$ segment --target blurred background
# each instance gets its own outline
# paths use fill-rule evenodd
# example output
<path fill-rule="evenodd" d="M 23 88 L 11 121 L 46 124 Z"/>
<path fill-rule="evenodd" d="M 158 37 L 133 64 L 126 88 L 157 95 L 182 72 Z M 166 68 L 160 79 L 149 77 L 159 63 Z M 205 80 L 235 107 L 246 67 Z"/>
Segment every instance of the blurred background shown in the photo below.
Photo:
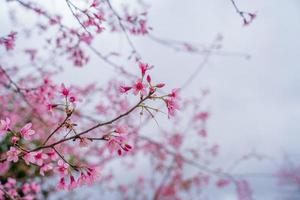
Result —
<path fill-rule="evenodd" d="M 158 80 L 162 80 L 171 87 L 181 87 L 201 65 L 201 70 L 184 89 L 181 95 L 185 97 L 195 96 L 203 89 L 210 89 L 210 94 L 205 105 L 212 114 L 207 126 L 210 140 L 217 142 L 220 146 L 220 155 L 218 161 L 225 168 L 231 165 L 243 155 L 251 153 L 256 153 L 265 157 L 260 161 L 253 159 L 242 163 L 232 170 L 233 174 L 249 174 L 254 193 L 254 199 L 264 200 L 273 199 L 283 199 L 287 193 L 294 192 L 292 188 L 283 188 L 278 185 L 274 177 L 267 175 L 275 172 L 284 161 L 283 157 L 287 155 L 296 162 L 299 161 L 300 147 L 299 143 L 300 117 L 300 71 L 298 61 L 300 57 L 300 0 L 235 0 L 241 10 L 257 13 L 257 18 L 248 26 L 244 28 L 241 17 L 237 13 L 229 0 L 188 0 L 184 1 L 174 0 L 153 0 L 145 3 L 149 5 L 149 24 L 153 28 L 152 35 L 161 38 L 190 42 L 208 48 L 218 36 L 222 36 L 222 53 L 216 54 L 190 54 L 182 52 L 177 52 L 148 38 L 138 37 L 132 37 L 133 42 L 144 60 L 154 65 L 153 76 Z M 91 81 L 104 82 L 114 75 L 114 70 L 102 62 L 96 59 L 91 59 L 91 63 L 83 70 L 69 67 L 64 74 L 57 77 L 57 81 L 71 83 L 87 83 Z M 102 34 L 97 40 L 96 47 L 108 52 L 112 49 L 118 49 L 124 52 L 128 51 L 126 38 L 119 35 Z M 64 22 L 71 24 L 77 23 L 68 11 L 66 5 L 57 0 L 38 2 L 54 12 L 60 13 L 64 10 Z M 0 34 L 4 35 L 15 28 L 9 23 L 6 3 L 0 3 L 0 19 L 1 25 Z M 232 200 L 236 199 L 235 191 L 228 189 L 216 194 L 212 190 L 207 191 L 207 199 L 217 199 Z M 24 14 L 23 19 L 30 23 L 33 16 Z M 115 6 L 121 5 L 120 1 L 113 1 Z M 26 41 L 22 41 L 21 45 L 27 46 Z M 132 72 L 136 71 L 135 67 L 129 68 Z M 297 192 L 294 199 L 300 199 Z M 88 193 L 93 196 L 93 188 Z M 150 125 L 147 129 L 152 130 Z"/>

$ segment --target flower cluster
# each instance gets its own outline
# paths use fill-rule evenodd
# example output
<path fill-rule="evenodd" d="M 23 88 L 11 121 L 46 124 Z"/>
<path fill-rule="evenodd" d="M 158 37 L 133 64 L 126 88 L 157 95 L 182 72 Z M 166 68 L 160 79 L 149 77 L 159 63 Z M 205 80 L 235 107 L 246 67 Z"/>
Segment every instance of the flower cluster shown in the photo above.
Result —
<path fill-rule="evenodd" d="M 23 185 L 17 182 L 17 180 L 12 178 L 8 178 L 6 182 L 2 183 L 0 181 L 0 199 L 15 199 L 15 198 L 19 199 L 19 193 L 21 190 L 22 196 L 22 200 L 32 200 L 37 199 L 37 195 L 40 191 L 41 189 L 40 185 L 35 182 L 25 183 Z"/>
<path fill-rule="evenodd" d="M 0 38 L 0 45 L 4 45 L 7 51 L 12 50 L 14 47 L 14 45 L 17 33 L 15 32 L 11 32 L 10 34 L 5 37 Z"/>
<path fill-rule="evenodd" d="M 159 99 L 164 101 L 168 110 L 168 114 L 169 118 L 175 116 L 176 112 L 180 107 L 179 106 L 179 99 L 180 101 L 179 93 L 179 89 L 173 89 L 170 94 L 160 96 L 156 94 L 157 90 L 162 88 L 166 86 L 165 85 L 164 83 L 153 84 L 151 76 L 147 72 L 153 68 L 154 67 L 150 65 L 145 63 L 140 62 L 139 65 L 140 70 L 141 74 L 141 78 L 137 79 L 137 81 L 131 86 L 127 86 L 121 85 L 119 89 L 121 93 L 127 93 L 130 91 L 132 91 L 134 95 L 140 95 L 141 99 L 142 98 L 148 95 L 149 95 L 149 99 L 156 100 L 154 99 Z M 145 106 L 144 107 L 147 111 L 151 113 L 149 110 L 158 110 L 151 107 Z"/>

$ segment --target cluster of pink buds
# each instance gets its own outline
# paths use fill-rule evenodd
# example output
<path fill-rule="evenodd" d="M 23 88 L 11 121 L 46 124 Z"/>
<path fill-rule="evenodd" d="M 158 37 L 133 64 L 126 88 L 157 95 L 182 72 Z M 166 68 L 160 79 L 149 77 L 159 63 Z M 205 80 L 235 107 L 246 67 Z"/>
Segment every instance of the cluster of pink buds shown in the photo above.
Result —
<path fill-rule="evenodd" d="M 15 40 L 16 38 L 16 34 L 18 33 L 14 32 L 11 32 L 10 34 L 5 37 L 0 38 L 0 45 L 4 45 L 7 51 L 10 50 L 12 50 L 14 47 Z"/>
<path fill-rule="evenodd" d="M 113 132 L 109 134 L 108 133 L 105 137 L 108 141 L 107 146 L 110 153 L 113 153 L 116 149 L 118 154 L 120 156 L 121 156 L 123 151 L 126 152 L 130 151 L 132 148 L 132 146 L 126 143 L 127 138 L 128 128 L 125 126 L 117 126 Z"/>
<path fill-rule="evenodd" d="M 142 98 L 148 95 L 149 95 L 149 99 L 156 100 L 154 99 L 159 99 L 164 101 L 168 110 L 168 114 L 169 118 L 175 116 L 177 110 L 180 108 L 178 103 L 180 99 L 179 94 L 179 89 L 173 89 L 171 93 L 167 94 L 168 95 L 158 96 L 156 93 L 157 89 L 161 89 L 166 85 L 163 83 L 153 84 L 151 76 L 146 73 L 154 67 L 141 62 L 140 61 L 139 66 L 141 74 L 141 78 L 137 78 L 139 79 L 131 86 L 120 86 L 120 89 L 119 89 L 121 93 L 127 93 L 132 90 L 134 95 L 140 95 L 141 99 Z M 147 106 L 143 106 L 149 113 L 150 111 L 148 110 L 158 110 Z"/>
<path fill-rule="evenodd" d="M 58 161 L 61 162 L 59 168 L 61 175 L 60 179 L 57 185 L 57 189 L 60 190 L 72 190 L 78 187 L 78 186 L 82 186 L 86 184 L 90 185 L 92 184 L 98 179 L 99 175 L 98 171 L 95 168 L 87 167 L 80 168 L 80 173 L 78 176 L 77 181 L 74 175 L 72 174 L 68 164 L 64 163 L 62 162 L 64 161 Z"/>

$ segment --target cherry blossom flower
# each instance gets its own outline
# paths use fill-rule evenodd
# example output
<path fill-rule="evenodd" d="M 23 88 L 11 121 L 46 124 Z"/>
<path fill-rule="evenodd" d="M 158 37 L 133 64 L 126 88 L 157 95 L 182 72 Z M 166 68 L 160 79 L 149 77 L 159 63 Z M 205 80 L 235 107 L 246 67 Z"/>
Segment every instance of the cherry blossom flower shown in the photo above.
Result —
<path fill-rule="evenodd" d="M 144 84 L 143 83 L 141 79 L 139 79 L 134 85 L 133 87 L 134 91 L 133 93 L 136 95 L 140 94 L 139 93 L 144 96 L 148 95 L 147 94 L 146 85 Z"/>
<path fill-rule="evenodd" d="M 6 37 L 4 37 L 0 38 L 0 45 L 4 44 L 4 47 L 5 45 L 7 51 L 12 50 L 14 47 L 15 40 L 16 38 L 16 34 L 18 33 L 14 32 L 12 32 Z"/>
<path fill-rule="evenodd" d="M 178 103 L 176 102 L 174 98 L 169 98 L 171 99 L 166 99 L 165 102 L 167 106 L 168 112 L 168 117 L 171 118 L 169 117 L 174 117 L 176 113 L 176 110 L 180 110 L 178 109 L 180 108 Z"/>
<path fill-rule="evenodd" d="M 107 142 L 107 147 L 110 153 L 112 153 L 117 149 L 119 148 L 119 144 L 116 139 L 113 138 L 111 139 Z"/>
<path fill-rule="evenodd" d="M 23 159 L 27 165 L 30 165 L 30 163 L 35 163 L 34 153 L 32 152 L 28 153 L 26 153 L 23 157 Z"/>
<path fill-rule="evenodd" d="M 59 184 L 58 182 L 56 189 L 57 187 L 57 190 L 63 190 L 67 189 L 67 184 L 66 186 L 65 178 L 64 177 L 60 178 Z"/>
<path fill-rule="evenodd" d="M 51 163 L 47 164 L 44 164 L 40 169 L 40 175 L 45 176 L 45 172 L 49 171 L 53 169 L 53 167 Z"/>
<path fill-rule="evenodd" d="M 16 136 L 14 136 L 11 138 L 11 142 L 14 144 L 16 144 L 19 140 L 20 138 Z"/>
<path fill-rule="evenodd" d="M 58 159 L 58 156 L 56 152 L 54 151 L 56 150 L 51 149 L 47 154 L 52 161 L 54 161 Z"/>
<path fill-rule="evenodd" d="M 125 86 L 121 86 L 120 85 L 119 90 L 121 93 L 126 93 L 133 88 L 131 87 Z"/>
<path fill-rule="evenodd" d="M 73 175 L 70 175 L 70 183 L 68 189 L 71 190 L 75 189 L 77 186 L 77 181 L 76 183 L 75 179 Z"/>
<path fill-rule="evenodd" d="M 79 146 L 82 147 L 87 147 L 90 143 L 91 141 L 88 139 L 84 137 L 80 137 L 79 140 Z"/>
<path fill-rule="evenodd" d="M 140 62 L 139 65 L 139 67 L 141 71 L 142 76 L 144 76 L 148 70 L 152 69 L 154 67 L 152 66 L 147 65 L 149 64 L 143 63 Z"/>
<path fill-rule="evenodd" d="M 41 187 L 38 183 L 34 182 L 33 181 L 30 185 L 33 192 L 36 193 L 40 192 L 41 188 Z"/>
<path fill-rule="evenodd" d="M 31 136 L 36 133 L 35 132 L 35 131 L 31 129 L 32 125 L 32 123 L 27 123 L 21 130 L 20 132 L 23 137 L 28 140 L 29 138 L 30 140 L 30 136 Z"/>
<path fill-rule="evenodd" d="M 59 160 L 57 164 L 58 165 L 57 170 L 60 174 L 62 176 L 66 175 L 68 174 L 69 164 L 64 162 L 63 160 Z"/>
<path fill-rule="evenodd" d="M 180 98 L 179 97 L 179 93 L 180 89 L 176 88 L 175 90 L 174 88 L 168 96 L 175 99 L 179 100 Z"/>
<path fill-rule="evenodd" d="M 5 120 L 0 120 L 0 135 L 1 135 L 7 132 L 8 130 L 9 132 L 11 122 L 9 118 L 5 118 Z"/>
<path fill-rule="evenodd" d="M 115 132 L 121 135 L 122 134 L 126 134 L 128 131 L 128 127 L 125 125 L 121 126 L 117 126 L 114 132 Z"/>
<path fill-rule="evenodd" d="M 68 97 L 70 93 L 70 90 L 67 88 L 66 88 L 64 84 L 61 84 L 61 93 L 63 96 Z"/>
<path fill-rule="evenodd" d="M 48 159 L 48 155 L 42 152 L 42 150 L 36 152 L 34 152 L 34 156 L 35 162 L 38 166 L 42 166 L 44 162 L 44 160 Z"/>
<path fill-rule="evenodd" d="M 92 184 L 99 178 L 100 174 L 98 169 L 93 167 L 89 167 L 88 169 L 87 167 L 87 184 L 91 185 Z"/>
<path fill-rule="evenodd" d="M 18 155 L 22 152 L 20 151 L 14 147 L 10 147 L 10 150 L 6 153 L 7 155 L 7 161 L 11 162 L 9 161 L 17 162 L 19 159 Z"/>

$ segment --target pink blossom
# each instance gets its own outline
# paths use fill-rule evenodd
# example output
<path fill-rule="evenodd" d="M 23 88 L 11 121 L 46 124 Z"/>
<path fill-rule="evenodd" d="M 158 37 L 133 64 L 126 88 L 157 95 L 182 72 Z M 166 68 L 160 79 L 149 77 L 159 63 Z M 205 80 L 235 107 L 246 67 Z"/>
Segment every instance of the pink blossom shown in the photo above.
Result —
<path fill-rule="evenodd" d="M 64 84 L 61 84 L 61 94 L 66 97 L 70 94 L 70 90 L 67 88 L 66 88 Z"/>
<path fill-rule="evenodd" d="M 100 0 L 94 0 L 91 6 L 92 7 L 98 7 L 100 3 Z"/>
<path fill-rule="evenodd" d="M 62 190 L 67 189 L 67 186 L 65 182 L 65 178 L 63 177 L 62 177 L 57 185 L 57 187 L 55 187 L 59 190 Z"/>
<path fill-rule="evenodd" d="M 41 188 L 39 184 L 34 182 L 33 181 L 30 185 L 33 192 L 36 193 L 40 192 Z"/>
<path fill-rule="evenodd" d="M 225 179 L 221 179 L 216 182 L 217 187 L 222 188 L 228 185 L 229 183 L 230 185 L 230 180 Z"/>
<path fill-rule="evenodd" d="M 32 152 L 28 153 L 26 153 L 23 157 L 23 159 L 28 166 L 30 163 L 34 163 L 35 162 L 34 153 Z"/>
<path fill-rule="evenodd" d="M 51 149 L 47 154 L 52 161 L 54 161 L 58 159 L 58 156 L 56 152 L 54 151 L 56 150 Z"/>
<path fill-rule="evenodd" d="M 80 40 L 88 44 L 92 44 L 91 43 L 93 39 L 93 36 L 89 34 L 84 33 L 80 35 Z"/>
<path fill-rule="evenodd" d="M 14 144 L 16 144 L 19 140 L 20 138 L 16 136 L 14 136 L 11 138 L 11 142 Z"/>
<path fill-rule="evenodd" d="M 69 164 L 64 162 L 63 160 L 59 160 L 57 164 L 58 165 L 57 170 L 60 174 L 62 176 L 66 175 L 68 174 Z"/>
<path fill-rule="evenodd" d="M 0 120 L 0 135 L 1 135 L 7 132 L 8 130 L 9 132 L 11 122 L 9 118 L 6 117 L 5 120 Z"/>
<path fill-rule="evenodd" d="M 23 137 L 28 140 L 29 139 L 31 135 L 35 134 L 35 131 L 31 129 L 32 125 L 32 123 L 27 123 L 21 130 L 20 132 Z"/>
<path fill-rule="evenodd" d="M 147 75 L 146 79 L 149 84 L 151 84 L 151 80 L 152 80 L 150 75 Z"/>
<path fill-rule="evenodd" d="M 121 126 L 117 126 L 114 132 L 115 132 L 121 135 L 122 134 L 126 134 L 128 131 L 128 127 L 125 125 Z"/>
<path fill-rule="evenodd" d="M 82 185 L 86 184 L 88 176 L 86 175 L 82 172 L 81 173 L 78 179 L 78 185 L 80 186 L 84 186 Z"/>
<path fill-rule="evenodd" d="M 126 93 L 133 88 L 131 87 L 125 86 L 121 86 L 120 85 L 119 90 L 121 93 Z"/>
<path fill-rule="evenodd" d="M 180 98 L 179 97 L 179 93 L 180 89 L 176 88 L 177 89 L 173 89 L 172 91 L 168 96 L 175 99 L 179 100 Z"/>
<path fill-rule="evenodd" d="M 6 184 L 5 182 L 5 187 L 10 188 L 14 188 L 15 187 L 17 182 L 16 183 L 16 179 L 12 178 L 9 177 L 7 180 Z"/>
<path fill-rule="evenodd" d="M 141 93 L 141 95 L 145 96 L 147 95 L 146 86 L 147 85 L 143 84 L 141 79 L 139 79 L 134 85 L 133 87 L 134 91 L 133 93 L 136 95 L 138 95 L 138 93 Z"/>
<path fill-rule="evenodd" d="M 45 172 L 49 171 L 53 169 L 53 167 L 51 163 L 47 164 L 44 164 L 40 169 L 40 175 L 45 176 Z"/>
<path fill-rule="evenodd" d="M 19 158 L 18 156 L 21 152 L 17 149 L 14 147 L 10 147 L 10 150 L 6 153 L 7 155 L 7 161 L 11 162 L 9 161 L 17 162 Z"/>
<path fill-rule="evenodd" d="M 176 112 L 176 110 L 179 110 L 179 105 L 175 100 L 174 98 L 169 98 L 171 99 L 166 99 L 165 101 L 167 106 L 168 112 L 168 114 L 169 118 L 175 116 Z"/>
<path fill-rule="evenodd" d="M 113 138 L 111 139 L 107 142 L 107 147 L 110 153 L 112 153 L 117 149 L 119 148 L 119 144 L 116 139 Z"/>
<path fill-rule="evenodd" d="M 99 178 L 100 174 L 98 170 L 99 169 L 93 168 L 88 168 L 87 173 L 87 183 L 90 185 L 94 183 Z"/>
<path fill-rule="evenodd" d="M 29 183 L 25 183 L 22 187 L 22 192 L 25 194 L 29 193 L 31 190 L 30 184 Z"/>
<path fill-rule="evenodd" d="M 42 166 L 44 162 L 44 160 L 48 159 L 48 155 L 42 152 L 42 150 L 35 152 L 34 155 L 35 162 L 38 166 Z"/>
<path fill-rule="evenodd" d="M 77 181 L 76 183 L 75 179 L 73 175 L 70 175 L 70 184 L 68 188 L 70 190 L 72 190 L 76 188 L 77 186 Z"/>
<path fill-rule="evenodd" d="M 169 140 L 169 142 L 173 147 L 177 149 L 178 148 L 182 145 L 183 141 L 183 135 L 182 135 L 178 133 L 177 133 L 173 135 L 172 136 Z"/>
<path fill-rule="evenodd" d="M 87 147 L 91 141 L 89 139 L 82 137 L 80 137 L 79 140 L 79 146 L 82 147 Z"/>
<path fill-rule="evenodd" d="M 160 83 L 155 86 L 158 88 L 162 88 L 166 85 L 164 83 Z"/>
<path fill-rule="evenodd" d="M 148 64 L 144 63 L 139 63 L 139 67 L 141 71 L 142 76 L 144 76 L 147 71 L 153 68 L 153 66 L 149 66 Z"/>
<path fill-rule="evenodd" d="M 9 50 L 12 50 L 13 49 L 16 37 L 17 32 L 16 34 L 16 32 L 11 32 L 8 36 L 0 38 L 0 45 L 4 44 L 6 48 L 7 52 Z"/>
<path fill-rule="evenodd" d="M 252 197 L 252 191 L 249 184 L 246 180 L 240 180 L 236 182 L 236 188 L 238 195 L 238 199 L 241 200 L 250 200 L 254 199 Z"/>

